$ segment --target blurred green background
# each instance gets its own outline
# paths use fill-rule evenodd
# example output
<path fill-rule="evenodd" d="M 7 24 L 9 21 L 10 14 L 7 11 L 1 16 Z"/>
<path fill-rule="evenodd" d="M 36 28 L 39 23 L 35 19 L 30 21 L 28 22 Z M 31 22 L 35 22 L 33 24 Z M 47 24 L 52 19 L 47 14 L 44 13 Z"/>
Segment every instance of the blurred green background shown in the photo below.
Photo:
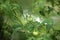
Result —
<path fill-rule="evenodd" d="M 0 0 L 0 40 L 60 40 L 60 0 Z"/>

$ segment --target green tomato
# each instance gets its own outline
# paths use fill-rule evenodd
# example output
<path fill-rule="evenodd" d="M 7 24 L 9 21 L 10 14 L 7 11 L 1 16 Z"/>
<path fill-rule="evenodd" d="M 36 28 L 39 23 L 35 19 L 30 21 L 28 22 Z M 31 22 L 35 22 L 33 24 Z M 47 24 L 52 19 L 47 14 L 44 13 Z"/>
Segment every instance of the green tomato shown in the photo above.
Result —
<path fill-rule="evenodd" d="M 35 36 L 36 36 L 40 33 L 38 31 L 34 31 L 33 34 Z"/>

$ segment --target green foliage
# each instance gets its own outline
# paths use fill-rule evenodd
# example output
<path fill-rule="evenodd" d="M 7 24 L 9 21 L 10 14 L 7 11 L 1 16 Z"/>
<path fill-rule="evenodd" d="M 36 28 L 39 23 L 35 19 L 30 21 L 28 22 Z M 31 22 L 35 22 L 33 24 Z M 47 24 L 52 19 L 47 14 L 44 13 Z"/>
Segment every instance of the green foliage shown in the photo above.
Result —
<path fill-rule="evenodd" d="M 59 20 L 60 16 L 59 15 L 60 15 L 60 3 L 59 3 L 60 1 L 59 0 L 0 0 L 0 14 L 2 14 L 0 15 L 0 24 L 2 24 L 3 23 L 3 25 L 1 25 L 1 29 L 3 31 L 3 36 L 4 37 L 3 40 L 55 40 L 56 38 L 58 40 L 60 39 L 60 36 L 59 35 L 60 35 L 60 32 L 58 31 L 56 32 L 57 28 L 58 27 L 60 31 L 60 26 L 59 26 L 60 25 L 60 21 L 59 21 L 60 19 Z M 57 33 L 54 35 L 55 32 Z M 57 16 L 59 16 L 59 18 Z M 56 19 L 56 18 L 58 18 L 58 19 Z M 57 34 L 59 34 L 58 36 Z M 55 38 L 53 38 L 54 36 Z M 57 17 L 55 18 L 55 17 Z M 55 20 L 57 20 L 55 21 Z M 55 17 L 54 16 L 55 16 Z"/>

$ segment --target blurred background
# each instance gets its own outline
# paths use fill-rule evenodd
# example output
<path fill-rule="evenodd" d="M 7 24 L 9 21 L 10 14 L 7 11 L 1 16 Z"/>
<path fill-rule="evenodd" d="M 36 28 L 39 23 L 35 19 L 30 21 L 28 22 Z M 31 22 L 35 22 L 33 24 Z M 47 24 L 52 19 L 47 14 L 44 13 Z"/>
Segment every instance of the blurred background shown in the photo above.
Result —
<path fill-rule="evenodd" d="M 60 40 L 60 0 L 0 0 L 0 40 Z"/>

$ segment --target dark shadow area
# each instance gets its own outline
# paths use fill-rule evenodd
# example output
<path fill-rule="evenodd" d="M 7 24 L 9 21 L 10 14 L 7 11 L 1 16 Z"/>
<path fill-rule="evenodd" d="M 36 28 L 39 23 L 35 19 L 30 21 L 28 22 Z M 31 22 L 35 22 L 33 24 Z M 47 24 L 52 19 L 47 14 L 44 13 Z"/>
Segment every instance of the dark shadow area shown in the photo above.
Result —
<path fill-rule="evenodd" d="M 3 24 L 4 22 L 3 15 L 4 11 L 3 13 L 1 9 L 0 12 L 0 40 L 3 40 Z"/>

